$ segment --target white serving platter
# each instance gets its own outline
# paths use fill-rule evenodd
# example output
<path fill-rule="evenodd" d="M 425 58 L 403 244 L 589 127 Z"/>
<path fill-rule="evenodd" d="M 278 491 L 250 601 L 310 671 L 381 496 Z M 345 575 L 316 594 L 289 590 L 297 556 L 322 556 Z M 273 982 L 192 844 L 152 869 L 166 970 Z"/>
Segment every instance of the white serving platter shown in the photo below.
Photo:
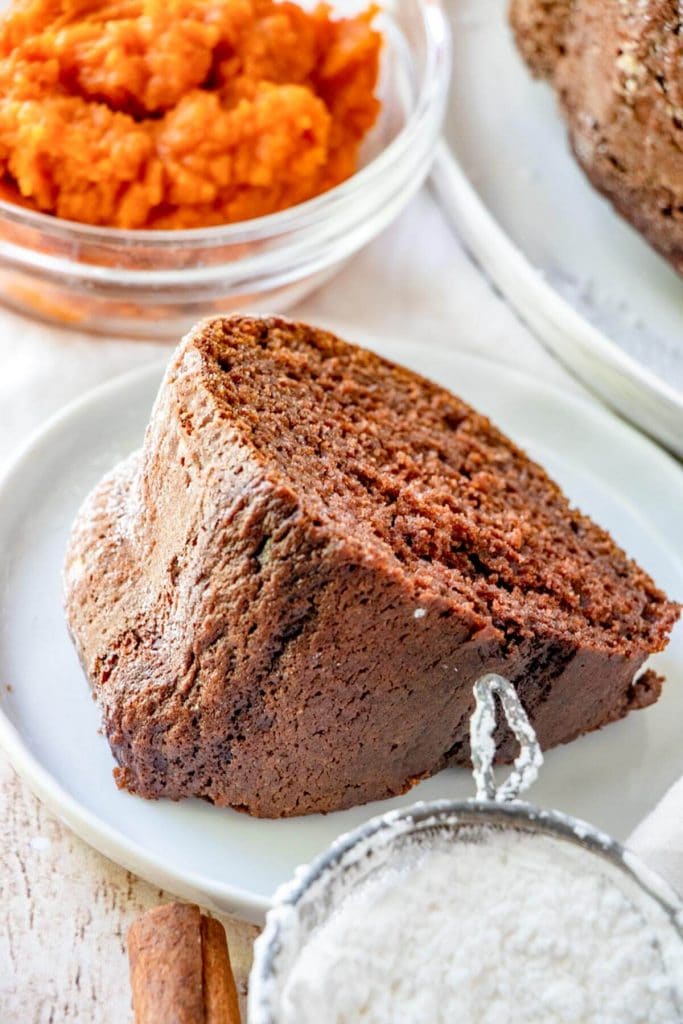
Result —
<path fill-rule="evenodd" d="M 441 146 L 432 177 L 442 205 L 471 253 L 541 339 L 578 376 L 614 408 L 683 457 L 683 281 L 591 186 L 570 153 L 565 129 L 549 85 L 534 81 L 516 50 L 507 21 L 507 0 L 446 0 L 453 33 L 453 71 L 445 133 L 448 145 Z"/>

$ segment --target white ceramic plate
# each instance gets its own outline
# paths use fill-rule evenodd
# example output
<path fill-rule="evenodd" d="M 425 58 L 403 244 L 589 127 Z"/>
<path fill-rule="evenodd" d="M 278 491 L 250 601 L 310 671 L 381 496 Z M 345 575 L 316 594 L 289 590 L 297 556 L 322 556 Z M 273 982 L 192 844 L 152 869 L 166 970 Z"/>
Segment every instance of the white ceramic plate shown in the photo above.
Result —
<path fill-rule="evenodd" d="M 155 366 L 111 382 L 69 407 L 36 436 L 0 483 L 0 550 L 4 551 L 0 579 L 0 742 L 29 784 L 71 828 L 111 858 L 165 888 L 208 905 L 259 920 L 275 887 L 338 835 L 391 804 L 373 805 L 329 815 L 279 821 L 259 820 L 201 802 L 148 802 L 117 790 L 111 776 L 113 764 L 106 740 L 98 733 L 98 715 L 68 636 L 62 612 L 60 569 L 70 524 L 82 499 L 105 471 L 140 443 L 162 370 Z M 366 343 L 451 387 L 485 411 L 550 469 L 578 504 L 607 526 L 671 594 L 683 597 L 683 568 L 676 550 L 683 502 L 683 473 L 663 452 L 601 408 L 549 389 L 531 379 L 474 357 L 434 353 L 416 345 L 376 345 Z M 548 755 L 543 774 L 531 797 L 538 802 L 582 816 L 622 838 L 683 770 L 679 725 L 683 719 L 683 632 L 679 629 L 666 654 L 656 660 L 670 680 L 659 705 Z M 463 797 L 473 794 L 467 772 L 451 770 L 425 782 L 393 805 L 404 805 L 418 798 Z"/>
<path fill-rule="evenodd" d="M 454 50 L 453 73 L 445 133 L 451 150 L 443 146 L 432 175 L 442 202 L 470 251 L 546 344 L 590 386 L 622 413 L 683 456 L 683 281 L 590 185 L 570 153 L 565 128 L 549 85 L 534 82 L 515 48 L 507 22 L 507 0 L 446 0 L 453 31 Z"/>

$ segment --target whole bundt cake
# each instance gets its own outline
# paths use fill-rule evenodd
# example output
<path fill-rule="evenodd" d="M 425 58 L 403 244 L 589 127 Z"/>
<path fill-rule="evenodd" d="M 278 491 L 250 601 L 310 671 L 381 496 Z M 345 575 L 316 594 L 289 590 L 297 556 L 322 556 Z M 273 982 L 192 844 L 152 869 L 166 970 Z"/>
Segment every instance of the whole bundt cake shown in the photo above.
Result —
<path fill-rule="evenodd" d="M 678 271 L 683 273 L 683 35 L 681 6 L 674 0 L 640 0 L 631 4 L 616 0 L 511 0 L 510 17 L 519 49 L 533 73 L 552 82 L 567 122 L 572 149 L 589 179 Z"/>
<path fill-rule="evenodd" d="M 86 502 L 73 527 L 64 570 L 68 623 L 102 713 L 120 784 L 145 797 L 201 796 L 266 817 L 328 811 L 399 793 L 448 764 L 468 762 L 468 719 L 473 707 L 472 684 L 483 671 L 500 671 L 514 682 L 545 748 L 567 741 L 657 699 L 661 681 L 651 672 L 636 676 L 647 655 L 663 648 L 678 610 L 600 528 L 572 507 L 546 473 L 479 414 L 440 386 L 321 330 L 279 319 L 229 317 L 202 322 L 180 345 L 161 387 L 142 448 L 103 480 Z M 502 736 L 504 758 L 515 753 L 511 736 Z"/>

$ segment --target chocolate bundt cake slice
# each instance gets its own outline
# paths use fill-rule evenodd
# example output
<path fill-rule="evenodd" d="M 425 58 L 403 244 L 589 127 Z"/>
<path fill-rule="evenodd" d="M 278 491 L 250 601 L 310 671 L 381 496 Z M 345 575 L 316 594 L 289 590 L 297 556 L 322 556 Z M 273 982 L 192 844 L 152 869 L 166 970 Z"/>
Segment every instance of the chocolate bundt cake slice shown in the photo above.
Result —
<path fill-rule="evenodd" d="M 636 4 L 610 0 L 511 0 L 510 18 L 519 49 L 533 73 L 552 82 L 567 122 L 572 149 L 590 180 L 678 271 L 683 273 L 683 31 L 680 5 L 672 0 L 642 0 Z"/>
<path fill-rule="evenodd" d="M 236 316 L 202 322 L 179 346 L 160 389 L 142 449 L 104 479 L 87 500 L 73 528 L 65 566 L 66 608 L 71 631 L 100 707 L 122 786 L 145 797 L 204 797 L 266 817 L 328 811 L 403 792 L 419 779 L 454 763 L 466 764 L 473 681 L 484 671 L 500 671 L 514 682 L 545 748 L 565 742 L 657 699 L 661 682 L 650 672 L 636 676 L 647 655 L 663 648 L 678 610 L 600 528 L 572 507 L 546 473 L 480 415 L 446 390 L 388 361 L 304 324 Z M 511 737 L 502 737 L 505 758 L 515 753 Z"/>

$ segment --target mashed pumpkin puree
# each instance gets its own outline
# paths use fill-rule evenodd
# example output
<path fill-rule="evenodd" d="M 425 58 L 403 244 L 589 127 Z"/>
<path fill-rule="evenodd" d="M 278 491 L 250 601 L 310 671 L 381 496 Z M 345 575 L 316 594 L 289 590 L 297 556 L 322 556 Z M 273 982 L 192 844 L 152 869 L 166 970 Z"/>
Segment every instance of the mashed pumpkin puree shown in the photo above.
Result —
<path fill-rule="evenodd" d="M 326 4 L 307 13 L 294 3 L 256 0 L 16 0 L 0 22 L 0 175 L 5 175 L 3 196 L 69 220 L 127 228 L 185 228 L 244 220 L 292 206 L 339 183 L 355 171 L 359 145 L 378 115 L 379 103 L 375 96 L 381 35 L 372 27 L 373 7 L 355 18 L 333 19 Z"/>

